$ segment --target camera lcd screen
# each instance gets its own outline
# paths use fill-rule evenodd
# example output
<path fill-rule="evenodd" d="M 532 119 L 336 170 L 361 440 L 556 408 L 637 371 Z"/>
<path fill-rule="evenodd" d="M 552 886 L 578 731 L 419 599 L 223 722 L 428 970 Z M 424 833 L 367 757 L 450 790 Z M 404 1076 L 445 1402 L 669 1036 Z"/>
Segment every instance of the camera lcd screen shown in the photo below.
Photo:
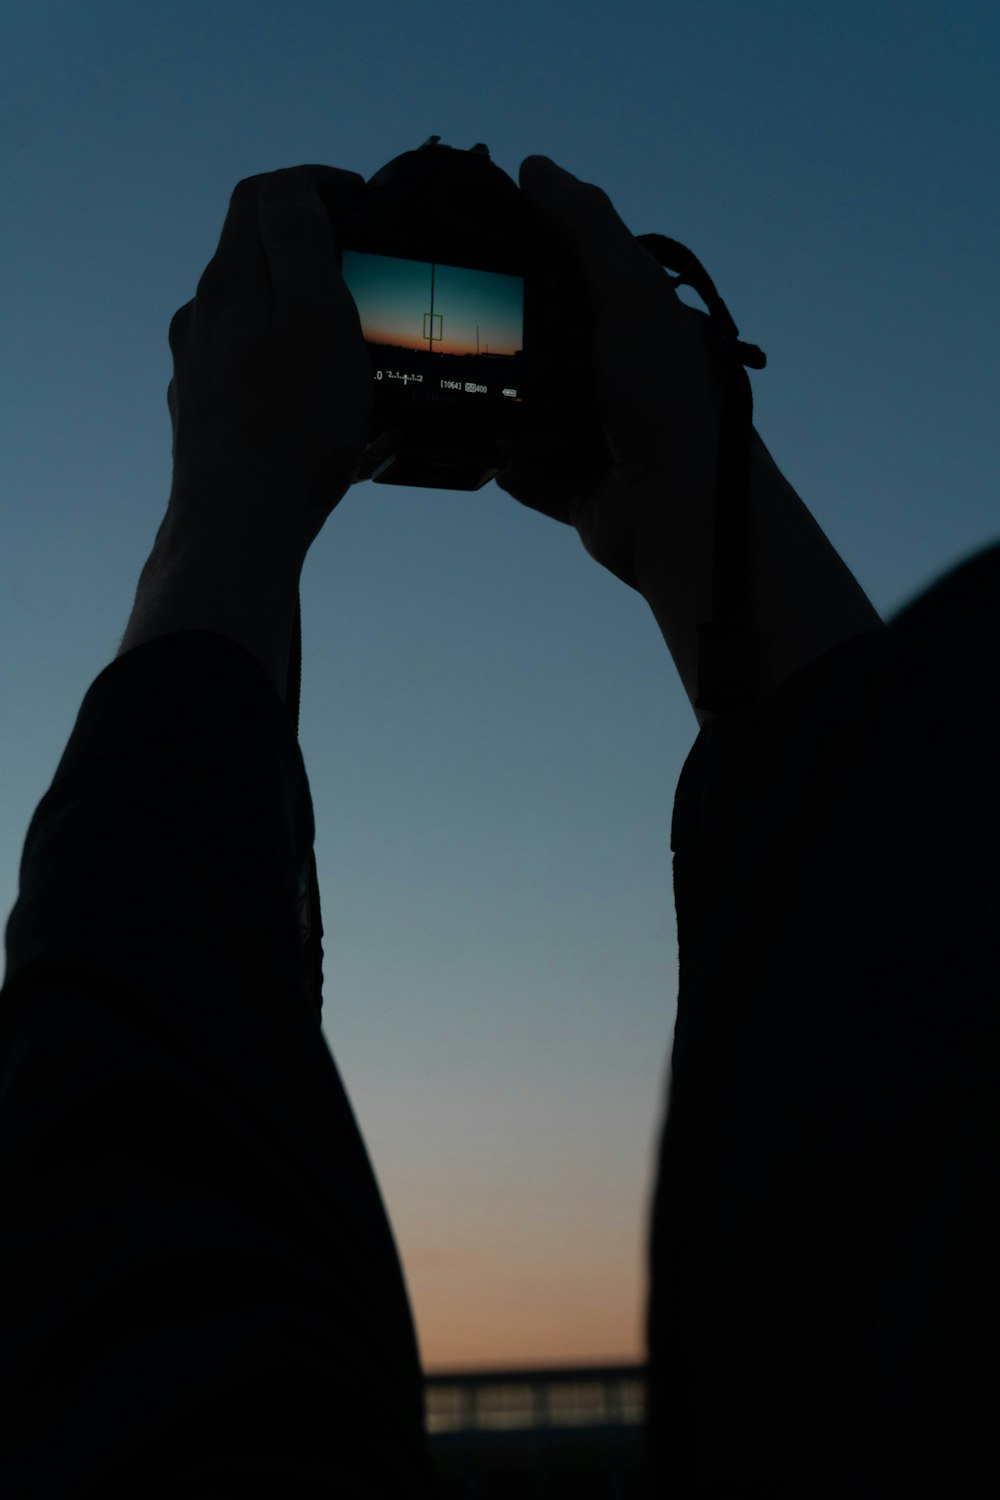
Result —
<path fill-rule="evenodd" d="M 436 400 L 522 402 L 523 396 L 524 281 L 522 276 L 346 249 L 342 253 L 342 274 L 357 306 L 372 359 L 375 381 L 398 382 L 410 397 Z"/>

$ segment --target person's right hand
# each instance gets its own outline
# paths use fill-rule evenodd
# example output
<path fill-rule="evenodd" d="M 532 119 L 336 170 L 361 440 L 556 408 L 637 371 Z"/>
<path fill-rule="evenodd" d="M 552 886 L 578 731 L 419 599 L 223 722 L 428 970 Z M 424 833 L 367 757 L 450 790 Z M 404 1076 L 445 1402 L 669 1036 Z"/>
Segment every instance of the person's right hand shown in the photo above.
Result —
<path fill-rule="evenodd" d="M 516 458 L 496 479 L 498 486 L 526 505 L 575 527 L 589 553 L 622 580 L 644 592 L 645 563 L 667 545 L 674 549 L 692 527 L 697 534 L 711 527 L 721 403 L 719 375 L 703 336 L 700 315 L 680 301 L 666 272 L 625 226 L 604 191 L 565 172 L 544 156 L 529 156 L 521 165 L 520 186 L 542 221 L 578 265 L 591 298 L 594 336 L 594 379 L 606 442 L 614 462 L 604 473 L 573 474 L 572 456 L 540 463 Z"/>

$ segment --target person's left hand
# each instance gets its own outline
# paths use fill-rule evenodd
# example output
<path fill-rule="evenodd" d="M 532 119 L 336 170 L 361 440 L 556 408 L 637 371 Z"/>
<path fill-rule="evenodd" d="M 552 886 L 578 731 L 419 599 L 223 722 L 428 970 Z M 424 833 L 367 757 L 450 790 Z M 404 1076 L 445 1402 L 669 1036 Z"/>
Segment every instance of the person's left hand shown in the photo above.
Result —
<path fill-rule="evenodd" d="M 169 331 L 175 371 L 167 393 L 174 434 L 174 474 L 170 509 L 185 526 L 208 526 L 217 539 L 251 533 L 280 550 L 287 542 L 304 553 L 354 478 L 369 436 L 373 405 L 371 367 L 356 307 L 339 271 L 331 223 L 323 203 L 365 184 L 358 174 L 322 166 L 301 166 L 244 179 L 234 190 L 216 253 L 200 279 L 194 299 L 176 312 Z"/>

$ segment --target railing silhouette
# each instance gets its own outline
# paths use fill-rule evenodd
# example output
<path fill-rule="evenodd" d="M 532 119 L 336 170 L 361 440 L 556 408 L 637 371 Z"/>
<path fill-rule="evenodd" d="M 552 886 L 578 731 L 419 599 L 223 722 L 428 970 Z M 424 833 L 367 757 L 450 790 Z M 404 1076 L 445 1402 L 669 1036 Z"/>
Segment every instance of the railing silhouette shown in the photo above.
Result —
<path fill-rule="evenodd" d="M 428 1436 L 465 1432 L 540 1431 L 610 1427 L 633 1427 L 641 1425 L 645 1416 L 646 1373 L 643 1365 L 604 1366 L 438 1373 L 425 1377 L 425 1386 Z"/>

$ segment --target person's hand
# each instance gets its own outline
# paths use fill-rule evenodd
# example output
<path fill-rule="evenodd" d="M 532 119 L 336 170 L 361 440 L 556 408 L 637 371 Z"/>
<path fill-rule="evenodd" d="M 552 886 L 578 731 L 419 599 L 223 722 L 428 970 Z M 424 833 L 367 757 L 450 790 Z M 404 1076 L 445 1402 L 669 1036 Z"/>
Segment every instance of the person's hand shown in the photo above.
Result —
<path fill-rule="evenodd" d="M 172 485 L 167 510 L 142 573 L 119 655 L 166 633 L 204 629 L 230 637 L 256 657 L 283 695 L 302 567 L 310 545 L 355 477 L 370 434 L 373 404 L 371 367 L 356 306 L 340 274 L 326 203 L 364 184 L 359 175 L 326 167 L 305 165 L 241 181 L 233 193 L 218 248 L 200 280 L 195 297 L 175 314 L 169 334 L 175 370 L 167 395 L 174 433 Z"/>
<path fill-rule="evenodd" d="M 324 203 L 365 183 L 358 174 L 320 166 L 301 166 L 247 178 L 235 188 L 216 253 L 201 276 L 194 299 L 175 313 L 169 333 L 175 371 L 167 394 L 174 435 L 174 475 L 171 506 L 186 526 L 208 525 L 219 535 L 253 532 L 281 548 L 286 542 L 303 554 L 354 477 L 368 438 L 373 406 L 371 369 L 356 307 L 338 269 L 332 229 Z"/>
<path fill-rule="evenodd" d="M 680 301 L 664 269 L 636 240 L 616 212 L 604 191 L 563 171 L 544 156 L 530 156 L 521 164 L 520 185 L 540 219 L 579 267 L 591 299 L 594 341 L 594 379 L 606 442 L 614 461 L 605 473 L 573 473 L 572 453 L 541 463 L 518 456 L 496 479 L 498 486 L 528 506 L 576 527 L 589 554 L 626 582 L 643 591 L 645 564 L 667 545 L 675 546 L 689 516 L 699 529 L 703 518 L 711 525 L 720 409 L 719 376 L 703 337 L 700 315 Z"/>
<path fill-rule="evenodd" d="M 590 296 L 594 338 L 594 380 L 610 462 L 603 472 L 586 472 L 571 452 L 543 459 L 521 452 L 496 479 L 499 486 L 524 504 L 575 527 L 590 555 L 642 594 L 651 607 L 699 720 L 706 716 L 701 688 L 700 626 L 713 618 L 713 555 L 716 476 L 724 376 L 704 336 L 705 317 L 680 301 L 666 272 L 631 234 L 603 191 L 562 171 L 546 158 L 534 156 L 522 162 L 520 185 L 548 229 L 578 266 Z M 758 703 L 795 672 L 841 641 L 881 627 L 879 617 L 754 432 L 751 446 L 744 598 L 748 651 L 747 702 Z"/>

